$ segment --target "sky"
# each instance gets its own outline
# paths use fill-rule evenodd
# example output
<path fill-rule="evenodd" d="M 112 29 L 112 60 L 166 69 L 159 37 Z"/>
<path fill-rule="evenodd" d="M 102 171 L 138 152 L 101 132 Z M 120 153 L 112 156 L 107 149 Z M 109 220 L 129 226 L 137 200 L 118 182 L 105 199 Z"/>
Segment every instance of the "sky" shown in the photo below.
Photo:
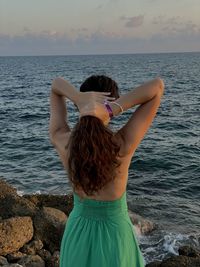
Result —
<path fill-rule="evenodd" d="M 0 0 L 0 56 L 47 55 L 68 55 L 91 54 L 146 53 L 175 52 L 191 52 L 200 51 L 200 0 L 91 0 Z"/>

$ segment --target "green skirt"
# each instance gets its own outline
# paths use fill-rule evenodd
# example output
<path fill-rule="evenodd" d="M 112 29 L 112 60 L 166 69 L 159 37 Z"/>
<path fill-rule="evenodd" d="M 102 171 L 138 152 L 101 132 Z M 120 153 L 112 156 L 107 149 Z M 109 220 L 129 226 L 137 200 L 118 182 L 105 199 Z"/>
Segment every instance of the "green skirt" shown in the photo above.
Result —
<path fill-rule="evenodd" d="M 60 267 L 144 267 L 145 265 L 144 259 L 139 247 L 134 226 L 131 221 L 129 216 L 126 195 L 126 190 L 120 198 L 113 201 L 96 200 L 90 199 L 82 199 L 73 191 L 74 201 L 74 206 L 67 220 L 61 243 L 60 252 Z"/>

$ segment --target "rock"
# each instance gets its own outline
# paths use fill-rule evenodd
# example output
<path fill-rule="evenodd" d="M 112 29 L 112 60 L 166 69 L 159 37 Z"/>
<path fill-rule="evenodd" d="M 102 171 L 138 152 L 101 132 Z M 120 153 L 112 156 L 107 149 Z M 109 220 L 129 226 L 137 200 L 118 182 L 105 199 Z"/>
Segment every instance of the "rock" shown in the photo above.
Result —
<path fill-rule="evenodd" d="M 20 248 L 27 242 L 31 240 L 33 236 L 33 226 L 32 219 L 29 217 L 14 217 L 12 218 L 3 220 L 0 224 L 0 255 L 6 255 L 9 253 L 15 252 L 16 251 Z"/>
<path fill-rule="evenodd" d="M 200 257 L 200 251 L 196 251 L 198 250 L 191 246 L 183 246 L 178 249 L 179 255 L 182 255 L 190 257 Z"/>
<path fill-rule="evenodd" d="M 0 266 L 4 266 L 4 265 L 8 264 L 8 262 L 6 258 L 2 256 L 0 256 Z"/>
<path fill-rule="evenodd" d="M 23 266 L 16 263 L 12 264 L 11 264 L 3 266 L 4 267 L 23 267 Z"/>
<path fill-rule="evenodd" d="M 27 199 L 22 197 L 17 194 L 16 189 L 9 185 L 4 181 L 0 179 L 0 211 L 1 219 L 7 219 L 11 217 L 20 216 L 33 216 L 38 208 L 32 202 Z"/>
<path fill-rule="evenodd" d="M 7 219 L 11 217 L 20 216 L 28 216 L 32 217 L 34 215 L 36 208 L 33 203 L 19 196 L 7 195 L 2 199 L 0 199 L 0 212 L 1 216 L 3 219 Z"/>
<path fill-rule="evenodd" d="M 6 182 L 7 181 L 2 178 L 0 178 L 0 198 L 6 194 L 10 194 L 8 195 L 12 194 L 16 195 L 17 193 L 17 189 L 12 186 Z"/>
<path fill-rule="evenodd" d="M 193 258 L 185 256 L 179 255 L 181 256 L 171 256 L 170 258 L 163 260 L 160 266 L 161 267 L 199 267 L 200 265 L 200 259 L 196 258 Z"/>
<path fill-rule="evenodd" d="M 51 258 L 51 254 L 48 250 L 44 249 L 42 249 L 37 252 L 37 253 L 45 262 L 49 260 Z"/>
<path fill-rule="evenodd" d="M 7 260 L 11 263 L 15 263 L 27 254 L 21 253 L 23 252 L 17 251 L 19 252 L 14 252 L 6 255 Z"/>
<path fill-rule="evenodd" d="M 59 251 L 55 251 L 53 254 L 53 256 L 48 260 L 46 265 L 49 267 L 59 267 L 59 262 L 60 252 Z"/>
<path fill-rule="evenodd" d="M 139 215 L 135 213 L 130 210 L 128 210 L 129 216 L 132 222 L 135 227 L 136 232 L 138 235 L 143 234 L 147 234 L 154 230 L 155 228 L 156 230 L 156 224 L 150 221 L 143 218 Z"/>
<path fill-rule="evenodd" d="M 162 267 L 189 267 L 189 264 L 188 257 L 184 256 L 171 256 L 171 257 L 166 259 L 162 261 L 161 266 Z"/>
<path fill-rule="evenodd" d="M 161 261 L 156 261 L 149 263 L 146 265 L 144 266 L 147 267 L 160 267 L 161 265 Z"/>
<path fill-rule="evenodd" d="M 20 251 L 24 253 L 33 255 L 37 254 L 37 251 L 42 249 L 43 248 L 43 244 L 41 240 L 33 240 L 27 244 L 24 245 L 20 250 Z"/>
<path fill-rule="evenodd" d="M 44 207 L 42 206 L 50 207 L 58 209 L 62 211 L 63 211 L 68 217 L 73 208 L 73 195 L 72 193 L 68 195 L 57 195 L 41 194 L 29 195 L 27 194 L 23 195 L 23 197 L 32 202 L 38 207 Z"/>
<path fill-rule="evenodd" d="M 190 261 L 191 262 L 190 266 L 193 267 L 200 267 L 200 258 L 199 257 L 197 258 L 191 258 Z"/>
<path fill-rule="evenodd" d="M 59 250 L 61 242 L 62 237 L 64 232 L 65 225 L 67 218 L 67 217 L 64 212 L 61 211 L 54 208 L 48 207 L 43 207 L 43 209 L 39 210 L 34 218 L 35 233 L 35 237 L 42 240 L 42 242 L 46 245 L 48 250 L 52 253 L 56 250 Z"/>
<path fill-rule="evenodd" d="M 168 257 L 170 258 L 165 259 L 161 262 L 157 261 L 149 263 L 144 267 L 200 267 L 200 255 L 199 251 L 195 248 L 191 246 L 183 246 L 178 249 L 179 253 L 179 255 Z"/>
<path fill-rule="evenodd" d="M 26 256 L 21 259 L 19 259 L 21 260 L 17 263 L 20 264 L 24 267 L 45 267 L 45 263 L 42 258 L 38 255 L 28 255 Z"/>

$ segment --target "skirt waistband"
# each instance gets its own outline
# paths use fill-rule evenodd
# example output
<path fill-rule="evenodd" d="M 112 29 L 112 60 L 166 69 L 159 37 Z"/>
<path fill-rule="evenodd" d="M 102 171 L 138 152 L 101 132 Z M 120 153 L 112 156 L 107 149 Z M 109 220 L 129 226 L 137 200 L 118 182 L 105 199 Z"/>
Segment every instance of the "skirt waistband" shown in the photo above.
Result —
<path fill-rule="evenodd" d="M 93 218 L 104 219 L 121 217 L 128 216 L 128 210 L 126 196 L 126 192 L 124 192 L 122 196 L 119 198 L 115 200 L 109 201 L 100 200 L 88 199 L 86 198 L 82 200 L 74 191 L 74 205 L 73 209 L 71 213 L 71 216 L 80 216 Z"/>

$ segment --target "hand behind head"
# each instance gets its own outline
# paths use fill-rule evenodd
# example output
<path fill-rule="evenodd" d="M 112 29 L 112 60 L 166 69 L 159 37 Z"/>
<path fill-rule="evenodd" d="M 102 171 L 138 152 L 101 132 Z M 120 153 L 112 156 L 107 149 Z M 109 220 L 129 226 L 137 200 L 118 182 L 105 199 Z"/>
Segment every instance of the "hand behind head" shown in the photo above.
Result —
<path fill-rule="evenodd" d="M 109 122 L 110 120 L 109 114 L 104 104 L 96 102 L 90 102 L 81 109 L 79 117 L 80 119 L 82 116 L 86 116 L 89 115 L 94 116 L 98 118 L 103 121 L 103 122 L 106 126 Z"/>

